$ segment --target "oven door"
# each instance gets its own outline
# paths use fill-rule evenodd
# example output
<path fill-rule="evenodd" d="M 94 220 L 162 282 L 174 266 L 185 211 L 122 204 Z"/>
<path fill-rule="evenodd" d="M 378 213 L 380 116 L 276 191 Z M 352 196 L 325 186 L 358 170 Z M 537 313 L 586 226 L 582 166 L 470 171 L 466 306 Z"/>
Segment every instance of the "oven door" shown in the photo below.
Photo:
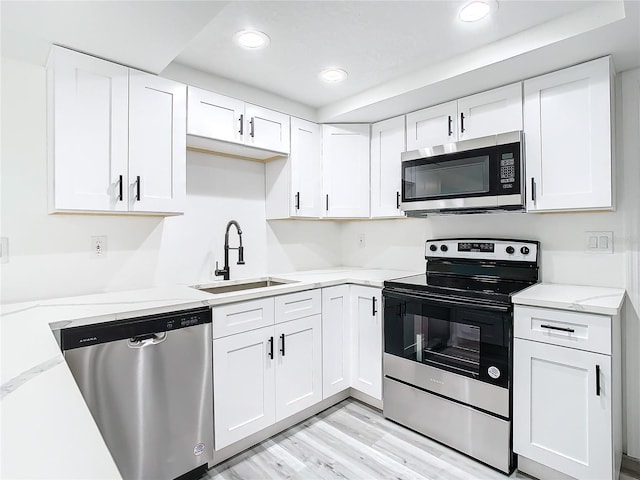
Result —
<path fill-rule="evenodd" d="M 430 298 L 427 294 L 400 292 L 388 288 L 383 291 L 384 299 L 384 352 L 408 360 L 468 377 L 500 387 L 508 388 L 510 379 L 510 353 L 512 313 L 508 306 L 491 306 L 447 299 Z"/>

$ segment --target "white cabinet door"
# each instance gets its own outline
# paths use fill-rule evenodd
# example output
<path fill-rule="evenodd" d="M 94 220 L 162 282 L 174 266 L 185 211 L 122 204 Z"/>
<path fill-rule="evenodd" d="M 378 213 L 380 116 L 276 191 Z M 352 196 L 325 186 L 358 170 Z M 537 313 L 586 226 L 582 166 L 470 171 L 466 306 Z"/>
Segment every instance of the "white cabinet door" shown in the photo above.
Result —
<path fill-rule="evenodd" d="M 289 153 L 290 149 L 290 117 L 282 113 L 267 109 L 255 105 L 245 104 L 245 120 L 244 140 L 246 144 L 259 148 L 278 152 Z"/>
<path fill-rule="evenodd" d="M 321 191 L 322 171 L 322 130 L 320 125 L 293 117 L 291 117 L 291 152 L 289 157 L 291 180 L 290 211 L 292 217 L 304 217 L 319 218 L 322 213 Z"/>
<path fill-rule="evenodd" d="M 343 125 L 323 125 L 323 174 L 324 216 L 334 218 L 356 218 L 369 217 L 369 191 L 370 187 L 369 172 L 369 134 L 370 126 L 366 124 L 345 124 Z"/>
<path fill-rule="evenodd" d="M 131 70 L 129 80 L 129 201 L 131 211 L 184 213 L 186 198 L 186 85 L 142 72 Z"/>
<path fill-rule="evenodd" d="M 457 141 L 457 101 L 452 101 L 447 103 L 423 109 L 406 115 L 406 122 L 407 134 L 406 147 L 408 151 L 416 149 L 449 143 Z"/>
<path fill-rule="evenodd" d="M 523 130 L 522 83 L 518 83 L 479 93 L 458 100 L 458 140 L 464 140 L 513 131 Z"/>
<path fill-rule="evenodd" d="M 526 138 L 526 159 L 527 187 L 531 189 L 527 197 L 527 211 L 540 211 L 587 209 L 612 209 L 612 198 L 611 137 L 612 74 L 609 56 L 596 60 L 524 81 L 524 127 Z"/>
<path fill-rule="evenodd" d="M 350 387 L 351 383 L 350 365 L 351 345 L 351 339 L 350 290 L 347 284 L 322 289 L 322 328 L 323 398 L 327 398 Z"/>
<path fill-rule="evenodd" d="M 576 478 L 583 479 L 611 479 L 613 474 L 611 409 L 612 403 L 611 358 L 605 355 L 515 338 L 514 347 L 514 451 L 532 460 Z"/>
<path fill-rule="evenodd" d="M 372 125 L 371 138 L 371 217 L 401 217 L 405 215 L 400 209 L 401 179 L 401 153 L 405 151 L 405 118 L 401 116 L 377 123 Z"/>
<path fill-rule="evenodd" d="M 49 126 L 49 207 L 51 211 L 128 211 L 127 175 L 128 135 L 128 68 L 58 47 L 53 47 L 48 70 Z"/>
<path fill-rule="evenodd" d="M 271 343 L 276 341 L 273 337 L 274 331 L 272 326 L 213 340 L 213 365 L 215 449 L 218 450 L 275 423 L 275 372 L 276 362 L 270 357 Z"/>
<path fill-rule="evenodd" d="M 187 134 L 226 141 L 239 143 L 243 141 L 244 118 L 244 101 L 238 100 L 201 89 L 188 86 L 188 115 Z"/>
<path fill-rule="evenodd" d="M 311 316 L 278 324 L 275 328 L 275 338 L 278 348 L 275 384 L 276 382 L 276 422 L 317 403 L 322 400 L 322 359 L 321 314 Z"/>
<path fill-rule="evenodd" d="M 377 288 L 358 286 L 353 285 L 351 289 L 352 313 L 352 358 L 351 362 L 352 368 L 352 387 L 378 400 L 382 400 L 382 337 L 381 290 Z"/>

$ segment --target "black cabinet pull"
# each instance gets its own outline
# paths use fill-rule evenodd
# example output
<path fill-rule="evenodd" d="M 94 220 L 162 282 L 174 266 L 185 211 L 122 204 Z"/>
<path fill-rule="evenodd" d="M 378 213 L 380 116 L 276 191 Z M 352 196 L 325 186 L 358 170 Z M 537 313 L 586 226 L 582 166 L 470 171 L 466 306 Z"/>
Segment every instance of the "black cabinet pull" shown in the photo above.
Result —
<path fill-rule="evenodd" d="M 119 178 L 119 201 L 123 201 L 123 175 L 120 175 Z"/>
<path fill-rule="evenodd" d="M 253 139 L 254 135 L 254 118 L 256 117 L 252 117 L 249 123 L 250 123 L 250 135 Z"/>
<path fill-rule="evenodd" d="M 280 335 L 281 343 L 281 347 L 280 351 L 283 357 L 285 356 L 285 335 L 284 333 Z"/>
<path fill-rule="evenodd" d="M 376 309 L 377 303 L 377 299 L 374 295 L 374 297 L 372 297 L 372 316 L 376 316 L 377 312 L 377 307 Z"/>
<path fill-rule="evenodd" d="M 274 342 L 274 338 L 272 335 L 269 339 L 269 358 L 272 359 L 274 358 L 274 348 L 273 346 Z"/>
<path fill-rule="evenodd" d="M 241 136 L 243 135 L 244 125 L 244 116 L 242 113 L 239 118 L 239 120 L 240 128 L 238 132 Z"/>
<path fill-rule="evenodd" d="M 535 178 L 533 177 L 531 177 L 531 198 L 533 203 L 537 202 L 536 201 L 536 187 Z"/>
<path fill-rule="evenodd" d="M 600 378 L 600 366 L 598 365 L 596 365 L 596 396 L 600 396 L 601 391 Z"/>
<path fill-rule="evenodd" d="M 465 132 L 464 123 L 464 113 L 461 112 L 460 115 L 460 129 L 461 133 Z"/>
<path fill-rule="evenodd" d="M 297 192 L 295 196 L 295 206 L 296 210 L 299 210 L 300 206 L 300 192 Z"/>
<path fill-rule="evenodd" d="M 326 194 L 326 211 L 328 211 L 329 207 L 329 196 L 330 195 Z"/>
<path fill-rule="evenodd" d="M 140 201 L 141 197 L 141 178 L 142 177 L 138 176 L 136 178 L 136 200 L 139 201 Z"/>
<path fill-rule="evenodd" d="M 452 127 L 452 117 L 450 114 L 448 117 L 448 136 L 450 136 L 453 134 Z"/>
<path fill-rule="evenodd" d="M 397 209 L 400 209 L 400 192 L 397 192 L 396 195 L 396 205 Z"/>
<path fill-rule="evenodd" d="M 565 332 L 574 333 L 575 331 L 574 329 L 563 327 L 557 327 L 557 326 L 541 324 L 541 328 L 545 328 L 553 330 L 556 330 Z"/>

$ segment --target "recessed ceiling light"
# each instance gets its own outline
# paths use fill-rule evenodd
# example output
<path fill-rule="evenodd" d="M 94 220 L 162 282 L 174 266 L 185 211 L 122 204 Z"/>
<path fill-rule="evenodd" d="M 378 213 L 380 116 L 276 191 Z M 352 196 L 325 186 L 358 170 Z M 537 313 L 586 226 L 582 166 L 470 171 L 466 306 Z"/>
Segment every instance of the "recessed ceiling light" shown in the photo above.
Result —
<path fill-rule="evenodd" d="M 324 82 L 331 83 L 337 83 L 342 81 L 347 78 L 348 74 L 345 70 L 338 68 L 334 67 L 330 67 L 322 71 L 319 76 Z"/>
<path fill-rule="evenodd" d="M 473 22 L 478 21 L 484 18 L 489 14 L 493 7 L 497 7 L 497 2 L 484 0 L 473 0 L 462 7 L 458 15 L 460 20 L 464 22 Z"/>
<path fill-rule="evenodd" d="M 255 30 L 242 30 L 233 35 L 234 41 L 242 47 L 248 49 L 256 50 L 264 48 L 270 44 L 270 38 L 263 32 Z"/>

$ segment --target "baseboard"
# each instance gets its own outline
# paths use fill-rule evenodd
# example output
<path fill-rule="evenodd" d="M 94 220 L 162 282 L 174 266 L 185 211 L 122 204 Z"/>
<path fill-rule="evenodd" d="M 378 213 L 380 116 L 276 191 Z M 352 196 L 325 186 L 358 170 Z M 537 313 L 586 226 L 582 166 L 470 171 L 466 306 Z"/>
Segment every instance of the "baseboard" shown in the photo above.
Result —
<path fill-rule="evenodd" d="M 360 401 L 372 407 L 382 411 L 383 407 L 383 401 L 371 396 L 353 388 L 350 388 L 350 396 L 355 399 Z"/>
<path fill-rule="evenodd" d="M 627 473 L 631 473 L 635 477 L 640 477 L 640 459 L 635 458 L 623 454 L 622 458 L 622 462 L 621 471 Z"/>

